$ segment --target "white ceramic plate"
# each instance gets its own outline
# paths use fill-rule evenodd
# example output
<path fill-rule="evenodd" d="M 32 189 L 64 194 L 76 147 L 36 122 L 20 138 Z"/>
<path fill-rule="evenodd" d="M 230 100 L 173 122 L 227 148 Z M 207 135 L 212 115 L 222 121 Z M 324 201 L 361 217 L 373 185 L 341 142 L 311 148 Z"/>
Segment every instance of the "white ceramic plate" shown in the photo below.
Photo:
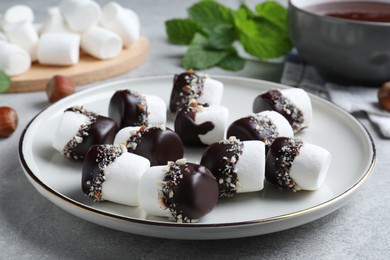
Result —
<path fill-rule="evenodd" d="M 347 202 L 373 170 L 375 162 L 375 150 L 373 142 L 364 127 L 352 116 L 325 100 L 311 95 L 313 107 L 313 121 L 311 127 L 299 135 L 307 141 L 325 148 L 332 154 L 332 161 L 327 178 L 321 189 L 313 192 L 293 192 L 281 190 L 267 183 L 263 191 L 254 193 L 240 194 L 233 198 L 220 201 L 214 210 L 203 218 L 198 223 L 184 224 L 173 223 L 167 219 L 148 216 L 137 207 L 129 207 L 107 202 L 95 203 L 81 192 L 81 162 L 75 162 L 64 158 L 52 148 L 53 135 L 63 111 L 72 105 L 82 105 L 96 112 L 107 115 L 108 103 L 116 89 L 130 88 L 144 94 L 160 95 L 168 104 L 172 83 L 172 76 L 155 77 L 132 79 L 110 83 L 74 94 L 54 104 L 36 116 L 26 128 L 20 140 L 19 153 L 21 163 L 29 180 L 42 195 L 63 209 L 79 217 L 98 224 L 123 231 L 150 236 L 183 239 L 218 239 L 250 236 L 279 231 L 315 220 L 337 209 Z M 229 107 L 231 121 L 250 114 L 253 100 L 260 93 L 271 88 L 286 88 L 285 86 L 260 80 L 223 76 L 214 78 L 223 82 L 225 87 L 222 105 Z M 195 161 L 200 161 L 202 149 L 186 149 L 186 158 Z M 168 124 L 172 126 L 172 118 Z"/>

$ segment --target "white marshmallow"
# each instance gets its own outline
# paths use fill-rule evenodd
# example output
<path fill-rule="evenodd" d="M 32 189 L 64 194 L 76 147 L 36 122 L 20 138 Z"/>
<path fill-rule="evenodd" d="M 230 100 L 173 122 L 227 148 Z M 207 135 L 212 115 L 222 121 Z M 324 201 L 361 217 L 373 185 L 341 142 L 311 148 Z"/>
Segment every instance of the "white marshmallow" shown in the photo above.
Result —
<path fill-rule="evenodd" d="M 130 126 L 128 127 L 122 128 L 116 135 L 114 141 L 114 145 L 116 145 L 125 144 L 127 141 L 132 135 L 132 133 L 137 131 L 142 127 L 140 126 Z"/>
<path fill-rule="evenodd" d="M 87 123 L 90 119 L 85 115 L 80 113 L 76 113 L 71 111 L 65 111 L 62 116 L 59 123 L 53 139 L 53 147 L 58 151 L 62 153 L 66 144 L 77 134 L 81 126 L 82 125 Z"/>
<path fill-rule="evenodd" d="M 27 51 L 30 56 L 32 61 L 36 61 L 36 50 L 39 39 L 38 35 L 32 23 L 24 21 L 18 22 L 4 25 L 3 29 L 9 41 L 14 44 Z"/>
<path fill-rule="evenodd" d="M 72 32 L 68 25 L 66 23 L 63 17 L 59 8 L 60 7 L 51 7 L 47 9 L 46 14 L 46 18 L 44 22 L 40 31 L 41 35 L 45 33 L 52 32 L 68 32 L 68 33 Z"/>
<path fill-rule="evenodd" d="M 115 161 L 110 164 L 104 169 L 106 180 L 102 184 L 102 199 L 130 206 L 139 206 L 139 190 L 141 177 L 150 166 L 149 160 L 145 158 L 132 153 L 124 152 L 121 156 L 115 159 Z"/>
<path fill-rule="evenodd" d="M 300 188 L 304 190 L 315 190 L 319 189 L 324 182 L 331 162 L 331 154 L 325 149 L 319 146 L 311 144 L 306 143 L 300 148 L 299 155 L 296 156 L 290 169 L 289 175 Z"/>
<path fill-rule="evenodd" d="M 50 32 L 42 35 L 38 44 L 37 52 L 37 56 L 39 63 L 47 65 L 52 65 L 65 66 L 77 64 L 79 60 L 79 56 L 80 36 L 76 34 L 72 33 L 60 33 Z"/>
<path fill-rule="evenodd" d="M 237 162 L 235 166 L 237 171 L 238 181 L 237 189 L 237 193 L 251 192 L 258 191 L 262 190 L 264 186 L 265 172 L 265 144 L 261 141 L 243 141 L 243 148 L 242 153 Z"/>
<path fill-rule="evenodd" d="M 162 171 L 168 166 L 154 166 L 149 168 L 144 174 L 141 179 L 139 191 L 140 191 L 139 201 L 140 207 L 150 215 L 168 217 L 172 217 L 170 210 L 163 205 L 162 200 L 162 181 L 165 175 L 166 174 Z"/>
<path fill-rule="evenodd" d="M 200 103 L 206 103 L 210 105 L 212 105 L 219 106 L 221 102 L 223 94 L 223 88 L 224 90 L 223 83 L 221 82 L 207 77 L 204 82 L 204 84 L 202 94 L 197 100 Z"/>
<path fill-rule="evenodd" d="M 148 125 L 154 126 L 158 125 L 165 124 L 167 120 L 167 107 L 164 101 L 161 97 L 153 95 L 145 95 L 146 102 L 147 106 L 148 116 Z"/>
<path fill-rule="evenodd" d="M 275 126 L 277 129 L 278 133 L 278 137 L 293 137 L 294 135 L 293 130 L 286 118 L 276 111 L 267 110 L 256 114 L 259 115 L 257 116 L 263 117 L 267 116 Z"/>
<path fill-rule="evenodd" d="M 0 41 L 8 41 L 8 39 L 6 35 L 2 32 L 0 30 Z"/>
<path fill-rule="evenodd" d="M 223 140 L 226 132 L 228 116 L 229 113 L 227 108 L 222 106 L 211 106 L 207 107 L 203 107 L 203 111 L 197 111 L 195 118 L 195 124 L 199 125 L 206 122 L 212 122 L 214 126 L 212 130 L 203 135 L 199 135 L 199 138 L 202 143 L 208 145 Z"/>
<path fill-rule="evenodd" d="M 134 12 L 129 9 L 125 9 L 116 2 L 111 2 L 102 7 L 102 15 L 100 23 L 102 24 L 102 26 L 118 34 L 122 39 L 124 46 L 128 47 L 138 41 L 140 34 L 140 23 L 138 15 Z"/>
<path fill-rule="evenodd" d="M 34 19 L 34 15 L 33 11 L 29 6 L 23 5 L 14 5 L 5 11 L 4 15 L 2 17 L 2 25 L 11 24 L 15 23 L 24 22 L 33 23 Z"/>
<path fill-rule="evenodd" d="M 304 120 L 302 127 L 309 127 L 312 120 L 312 107 L 310 98 L 306 91 L 302 89 L 298 88 L 290 88 L 288 89 L 284 89 L 280 90 L 284 97 L 291 101 L 294 105 L 302 111 Z"/>
<path fill-rule="evenodd" d="M 62 0 L 59 6 L 61 12 L 65 20 L 71 29 L 76 32 L 83 32 L 87 30 L 98 23 L 101 15 L 101 10 L 99 5 L 95 2 L 91 0 Z"/>
<path fill-rule="evenodd" d="M 8 76 L 15 76 L 23 73 L 29 70 L 31 66 L 31 59 L 29 54 L 23 49 L 17 46 L 5 41 L 0 41 L 0 69 L 4 71 Z"/>
<path fill-rule="evenodd" d="M 123 44 L 122 43 L 122 39 L 115 33 L 105 29 L 97 26 L 93 26 L 82 34 L 81 39 L 81 47 L 83 50 L 85 52 L 96 58 L 104 60 L 105 59 L 109 59 L 117 56 L 121 52 Z"/>

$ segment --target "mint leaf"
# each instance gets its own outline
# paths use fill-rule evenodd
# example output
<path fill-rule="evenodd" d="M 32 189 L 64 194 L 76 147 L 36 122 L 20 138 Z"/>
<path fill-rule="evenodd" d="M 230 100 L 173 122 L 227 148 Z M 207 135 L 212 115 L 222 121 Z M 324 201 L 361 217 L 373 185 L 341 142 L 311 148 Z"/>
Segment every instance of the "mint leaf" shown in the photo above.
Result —
<path fill-rule="evenodd" d="M 248 13 L 245 7 L 240 7 L 236 12 L 234 17 L 235 19 L 235 24 L 238 31 L 238 37 L 246 52 L 256 57 L 266 59 L 279 57 L 289 52 L 293 48 L 286 29 L 287 24 L 283 27 L 274 24 L 274 23 L 260 17 L 251 17 Z"/>
<path fill-rule="evenodd" d="M 226 70 L 228 70 L 235 71 L 240 70 L 244 67 L 245 63 L 245 60 L 240 57 L 239 56 L 237 52 L 233 47 L 232 50 L 219 64 L 218 62 L 218 66 Z"/>
<path fill-rule="evenodd" d="M 193 21 L 189 19 L 173 19 L 165 22 L 167 35 L 168 35 L 168 39 L 171 43 L 176 44 L 189 45 L 195 33 L 200 32 L 202 27 Z"/>
<path fill-rule="evenodd" d="M 205 28 L 204 30 L 207 35 L 208 35 L 209 43 L 209 47 L 212 48 L 221 50 L 224 49 L 229 48 L 236 39 L 237 39 L 235 27 L 233 25 L 225 24 L 221 24 L 217 25 L 213 28 Z"/>
<path fill-rule="evenodd" d="M 270 1 L 268 1 L 263 3 L 256 5 L 255 10 L 256 8 L 257 13 L 260 17 L 265 19 L 279 27 L 287 32 L 287 11 L 283 6 L 276 2 Z"/>
<path fill-rule="evenodd" d="M 11 84 L 11 80 L 9 76 L 7 74 L 6 75 L 4 71 L 0 70 L 0 93 L 4 92 L 9 88 Z"/>
<path fill-rule="evenodd" d="M 223 60 L 229 53 L 228 51 L 222 50 L 208 49 L 207 47 L 209 43 L 207 38 L 203 35 L 197 32 L 194 36 L 192 41 L 184 57 L 182 65 L 186 69 L 195 69 L 199 70 L 204 69 L 215 66 Z"/>
<path fill-rule="evenodd" d="M 189 7 L 188 11 L 189 17 L 195 22 L 199 24 L 205 28 L 213 28 L 217 25 L 222 24 L 227 24 L 234 25 L 234 20 L 233 13 L 231 9 L 223 5 L 213 1 L 203 1 L 193 5 L 190 9 Z"/>

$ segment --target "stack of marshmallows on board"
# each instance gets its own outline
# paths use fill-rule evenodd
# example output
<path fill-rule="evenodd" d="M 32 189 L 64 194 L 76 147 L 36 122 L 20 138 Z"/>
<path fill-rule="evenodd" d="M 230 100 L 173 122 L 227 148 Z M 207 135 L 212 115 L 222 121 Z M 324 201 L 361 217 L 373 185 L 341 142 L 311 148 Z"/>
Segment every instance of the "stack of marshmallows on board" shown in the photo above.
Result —
<path fill-rule="evenodd" d="M 62 0 L 58 6 L 48 8 L 45 21 L 41 24 L 34 24 L 34 13 L 30 7 L 23 5 L 15 5 L 6 10 L 2 16 L 0 13 L 0 69 L 10 76 L 19 75 L 29 70 L 32 62 L 37 62 L 43 65 L 66 66 L 78 64 L 80 56 L 80 49 L 86 53 L 98 59 L 109 59 L 117 56 L 123 48 L 127 48 L 138 40 L 140 35 L 140 23 L 138 15 L 134 11 L 125 8 L 114 2 L 109 3 L 102 7 L 92 0 Z"/>

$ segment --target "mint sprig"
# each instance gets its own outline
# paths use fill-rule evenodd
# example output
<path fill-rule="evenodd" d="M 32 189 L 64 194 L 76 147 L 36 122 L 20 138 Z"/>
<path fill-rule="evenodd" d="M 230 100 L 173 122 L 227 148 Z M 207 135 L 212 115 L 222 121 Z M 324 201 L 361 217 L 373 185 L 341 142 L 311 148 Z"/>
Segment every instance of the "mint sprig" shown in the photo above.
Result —
<path fill-rule="evenodd" d="M 0 70 L 0 93 L 4 92 L 9 88 L 11 84 L 11 80 L 10 78 L 4 71 Z"/>
<path fill-rule="evenodd" d="M 184 56 L 182 64 L 184 68 L 189 69 L 190 68 L 199 70 L 217 66 L 227 70 L 239 70 L 243 68 L 245 64 L 245 60 L 239 56 L 237 51 L 233 44 L 238 41 L 243 47 L 246 52 L 253 56 L 263 59 L 277 58 L 288 53 L 292 49 L 292 44 L 288 33 L 287 22 L 287 10 L 278 3 L 271 1 L 266 2 L 256 5 L 253 11 L 243 3 L 236 11 L 213 0 L 204 0 L 195 4 L 188 9 L 188 18 L 184 19 L 174 19 L 166 21 L 166 30 L 169 42 L 175 44 L 187 45 L 189 46 Z"/>

